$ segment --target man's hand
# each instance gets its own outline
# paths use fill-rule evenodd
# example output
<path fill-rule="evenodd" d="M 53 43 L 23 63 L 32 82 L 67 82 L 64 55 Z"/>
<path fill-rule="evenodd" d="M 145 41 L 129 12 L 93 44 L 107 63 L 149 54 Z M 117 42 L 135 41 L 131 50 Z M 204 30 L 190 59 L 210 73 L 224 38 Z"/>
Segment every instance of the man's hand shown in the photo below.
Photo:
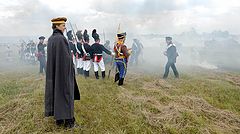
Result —
<path fill-rule="evenodd" d="M 132 49 L 130 49 L 132 48 L 128 49 L 128 52 L 131 56 L 132 52 Z"/>
<path fill-rule="evenodd" d="M 114 51 L 113 53 L 112 51 L 111 56 L 114 57 L 115 55 Z"/>

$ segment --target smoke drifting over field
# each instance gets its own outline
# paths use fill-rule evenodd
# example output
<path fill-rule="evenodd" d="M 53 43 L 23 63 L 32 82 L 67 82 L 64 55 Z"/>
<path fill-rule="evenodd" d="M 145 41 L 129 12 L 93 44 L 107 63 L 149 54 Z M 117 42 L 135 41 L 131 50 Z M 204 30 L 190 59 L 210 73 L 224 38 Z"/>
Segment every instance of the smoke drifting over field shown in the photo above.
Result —
<path fill-rule="evenodd" d="M 121 24 L 121 31 L 127 31 L 127 36 L 126 45 L 131 48 L 134 38 L 138 38 L 144 45 L 143 56 L 139 58 L 144 61 L 139 65 L 153 71 L 155 67 L 162 71 L 167 58 L 162 54 L 166 50 L 165 36 L 172 36 L 180 55 L 177 61 L 177 66 L 198 66 L 210 69 L 224 69 L 239 70 L 240 60 L 236 57 L 239 57 L 240 43 L 239 45 L 240 38 L 239 34 L 240 28 L 238 25 L 240 21 L 240 2 L 236 0 L 223 1 L 211 0 L 204 0 L 200 1 L 192 0 L 172 0 L 168 1 L 150 0 L 136 0 L 130 1 L 124 0 L 120 1 L 108 0 L 90 0 L 86 2 L 75 0 L 71 1 L 61 0 L 54 0 L 50 1 L 42 0 L 13 0 L 10 2 L 3 0 L 0 3 L 0 16 L 1 20 L 0 25 L 1 29 L 0 34 L 0 45 L 1 49 L 0 54 L 0 68 L 7 63 L 17 63 L 19 47 L 23 40 L 27 42 L 31 40 L 38 44 L 38 37 L 42 35 L 49 37 L 52 33 L 50 20 L 55 17 L 62 16 L 66 16 L 69 22 L 76 25 L 81 30 L 87 29 L 90 31 L 94 28 L 98 29 L 102 43 L 106 40 L 114 41 L 118 25 Z M 9 44 L 12 54 L 12 61 L 6 61 L 6 57 Z M 92 37 L 90 42 L 93 43 Z M 69 25 L 67 24 L 69 30 Z"/>

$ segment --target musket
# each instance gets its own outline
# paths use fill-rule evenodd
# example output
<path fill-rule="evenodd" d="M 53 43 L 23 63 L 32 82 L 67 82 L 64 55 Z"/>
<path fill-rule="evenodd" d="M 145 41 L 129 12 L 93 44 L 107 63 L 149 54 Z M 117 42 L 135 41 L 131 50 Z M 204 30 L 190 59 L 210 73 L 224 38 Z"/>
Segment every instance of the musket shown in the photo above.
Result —
<path fill-rule="evenodd" d="M 76 24 L 75 23 L 75 27 L 77 30 L 78 32 L 78 28 Z"/>
<path fill-rule="evenodd" d="M 76 43 L 75 42 L 75 47 L 78 53 L 81 54 L 80 50 L 77 48 L 77 43 L 80 42 L 76 36 L 76 33 L 75 33 L 72 25 L 70 21 L 69 23 L 73 32 Z M 77 27 L 76 24 L 75 26 Z"/>
<path fill-rule="evenodd" d="M 110 65 L 111 67 L 108 73 L 108 79 L 109 79 L 111 72 L 111 70 L 115 67 L 113 65 L 113 61 L 114 57 L 112 57 Z"/>
<path fill-rule="evenodd" d="M 78 38 L 77 38 L 72 25 L 70 21 L 69 23 L 74 35 L 75 41 L 78 42 Z"/>

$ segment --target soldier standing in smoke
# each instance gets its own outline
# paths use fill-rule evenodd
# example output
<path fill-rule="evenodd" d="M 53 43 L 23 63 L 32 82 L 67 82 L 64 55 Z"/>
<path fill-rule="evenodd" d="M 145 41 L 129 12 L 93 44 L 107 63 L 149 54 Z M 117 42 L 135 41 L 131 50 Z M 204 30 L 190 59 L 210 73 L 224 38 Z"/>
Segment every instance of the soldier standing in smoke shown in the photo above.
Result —
<path fill-rule="evenodd" d="M 133 39 L 134 43 L 133 41 L 132 48 L 132 53 L 130 57 L 130 64 L 132 65 L 137 63 L 137 55 L 138 47 L 136 43 L 136 39 Z"/>
<path fill-rule="evenodd" d="M 7 49 L 6 54 L 7 52 L 7 56 L 6 60 L 9 61 L 11 60 L 11 52 L 12 52 L 9 45 L 7 45 Z"/>
<path fill-rule="evenodd" d="M 33 41 L 32 39 L 30 42 L 30 62 L 31 64 L 35 64 L 36 62 L 36 55 L 35 57 L 36 51 L 36 45 Z"/>
<path fill-rule="evenodd" d="M 96 29 L 95 28 L 92 32 L 92 37 L 94 38 L 95 42 L 91 47 L 92 51 L 92 55 L 94 70 L 95 75 L 96 79 L 99 79 L 98 70 L 99 66 L 101 68 L 102 76 L 103 80 L 105 77 L 105 66 L 103 58 L 103 50 L 106 54 L 111 55 L 115 55 L 111 53 L 112 52 L 108 50 L 101 44 L 100 43 L 100 39 L 98 34 L 97 33 Z"/>
<path fill-rule="evenodd" d="M 27 44 L 23 41 L 20 46 L 19 55 L 20 53 L 20 59 L 23 60 L 24 60 L 24 54 L 25 44 Z"/>
<path fill-rule="evenodd" d="M 76 59 L 77 63 L 76 61 L 77 65 L 77 70 L 78 74 L 83 75 L 84 71 L 83 73 L 83 63 L 84 65 L 83 60 L 83 53 L 82 49 L 83 41 L 83 36 L 81 32 L 83 31 L 77 31 L 76 35 L 79 41 L 78 43 L 77 41 L 77 52 L 76 57 L 77 61 Z"/>
<path fill-rule="evenodd" d="M 24 58 L 26 62 L 30 62 L 29 61 L 31 57 L 31 42 L 30 44 L 31 40 L 30 42 L 26 44 L 26 47 L 24 51 L 25 55 L 24 53 L 25 57 L 26 58 Z"/>
<path fill-rule="evenodd" d="M 46 61 L 45 50 L 46 44 L 44 44 L 44 40 L 45 38 L 46 37 L 43 36 L 39 37 L 39 43 L 37 47 L 38 50 L 37 57 L 40 63 L 40 69 L 39 73 L 42 74 L 43 74 L 43 68 L 46 73 L 46 65 L 45 67 Z"/>
<path fill-rule="evenodd" d="M 36 45 L 32 40 L 30 44 L 31 55 L 34 55 L 36 51 Z"/>
<path fill-rule="evenodd" d="M 115 76 L 115 82 L 118 81 L 119 81 L 118 84 L 119 86 L 123 85 L 124 79 L 126 75 L 127 69 L 128 57 L 130 56 L 131 52 L 131 50 L 126 48 L 128 47 L 123 43 L 125 43 L 126 35 L 126 33 L 121 33 L 117 34 L 117 36 L 118 40 L 116 45 L 114 47 L 115 57 L 116 67 L 117 65 L 118 72 Z"/>
<path fill-rule="evenodd" d="M 46 75 L 45 101 L 45 115 L 46 117 L 50 116 L 54 116 L 57 125 L 60 126 L 64 125 L 67 128 L 71 128 L 75 126 L 74 109 L 74 100 L 80 100 L 80 95 L 76 81 L 75 76 L 74 66 L 73 64 L 72 57 L 67 39 L 65 38 L 63 34 L 65 30 L 65 22 L 68 20 L 64 17 L 56 18 L 52 19 L 52 25 L 53 33 L 48 40 L 47 58 Z"/>
<path fill-rule="evenodd" d="M 137 55 L 137 64 L 138 64 L 140 59 L 139 59 L 141 56 L 141 61 L 143 61 L 143 45 L 140 41 L 140 40 L 137 39 L 138 52 Z"/>
<path fill-rule="evenodd" d="M 171 67 L 173 71 L 176 78 L 179 78 L 179 74 L 177 70 L 175 65 L 176 61 L 176 59 L 178 55 L 175 44 L 173 44 L 172 39 L 172 37 L 166 37 L 167 49 L 166 53 L 165 51 L 164 54 L 166 57 L 167 55 L 168 61 L 165 67 L 165 72 L 163 78 L 164 79 L 166 79 L 168 76 L 169 72 L 169 68 Z"/>
<path fill-rule="evenodd" d="M 89 71 L 91 68 L 91 60 L 92 50 L 90 45 L 89 44 L 89 36 L 86 29 L 85 31 L 84 29 L 83 39 L 84 37 L 84 44 L 82 46 L 82 52 L 80 53 L 83 53 L 83 67 L 85 79 L 87 77 L 89 77 Z"/>
<path fill-rule="evenodd" d="M 143 46 L 141 42 L 137 39 L 133 39 L 134 43 L 133 41 L 132 48 L 132 53 L 130 59 L 130 63 L 133 64 L 138 65 L 139 59 L 139 57 L 142 53 Z"/>

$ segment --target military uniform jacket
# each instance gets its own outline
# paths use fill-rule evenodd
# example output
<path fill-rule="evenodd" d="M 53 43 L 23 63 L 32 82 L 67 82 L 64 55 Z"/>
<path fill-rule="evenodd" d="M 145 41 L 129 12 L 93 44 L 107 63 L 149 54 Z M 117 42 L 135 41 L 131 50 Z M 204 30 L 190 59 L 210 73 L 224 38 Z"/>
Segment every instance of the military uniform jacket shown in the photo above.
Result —
<path fill-rule="evenodd" d="M 111 51 L 107 50 L 102 44 L 94 43 L 91 47 L 93 55 L 92 56 L 93 59 L 94 54 L 102 54 L 104 52 L 109 55 L 111 55 Z"/>
<path fill-rule="evenodd" d="M 171 63 L 176 63 L 176 59 L 178 55 L 176 48 L 177 47 L 173 44 L 170 44 L 167 49 L 166 55 L 167 54 L 166 56 L 168 57 L 168 62 Z"/>
<path fill-rule="evenodd" d="M 42 56 L 45 56 L 45 52 L 44 48 L 46 47 L 46 44 L 39 43 L 37 47 L 38 49 L 38 53 L 41 53 Z"/>
<path fill-rule="evenodd" d="M 74 41 L 69 41 L 69 45 L 72 52 L 73 52 L 74 56 L 76 56 L 77 51 L 74 43 L 72 42 Z"/>
<path fill-rule="evenodd" d="M 83 46 L 87 54 L 88 52 L 91 56 L 92 54 L 92 50 L 91 46 L 87 43 L 84 43 Z M 82 51 L 82 48 L 80 52 L 84 54 L 83 55 L 85 54 L 83 50 Z"/>
<path fill-rule="evenodd" d="M 79 58 L 82 58 L 83 56 L 82 44 L 79 42 L 77 44 L 77 49 L 78 49 L 80 53 L 78 53 Z"/>

